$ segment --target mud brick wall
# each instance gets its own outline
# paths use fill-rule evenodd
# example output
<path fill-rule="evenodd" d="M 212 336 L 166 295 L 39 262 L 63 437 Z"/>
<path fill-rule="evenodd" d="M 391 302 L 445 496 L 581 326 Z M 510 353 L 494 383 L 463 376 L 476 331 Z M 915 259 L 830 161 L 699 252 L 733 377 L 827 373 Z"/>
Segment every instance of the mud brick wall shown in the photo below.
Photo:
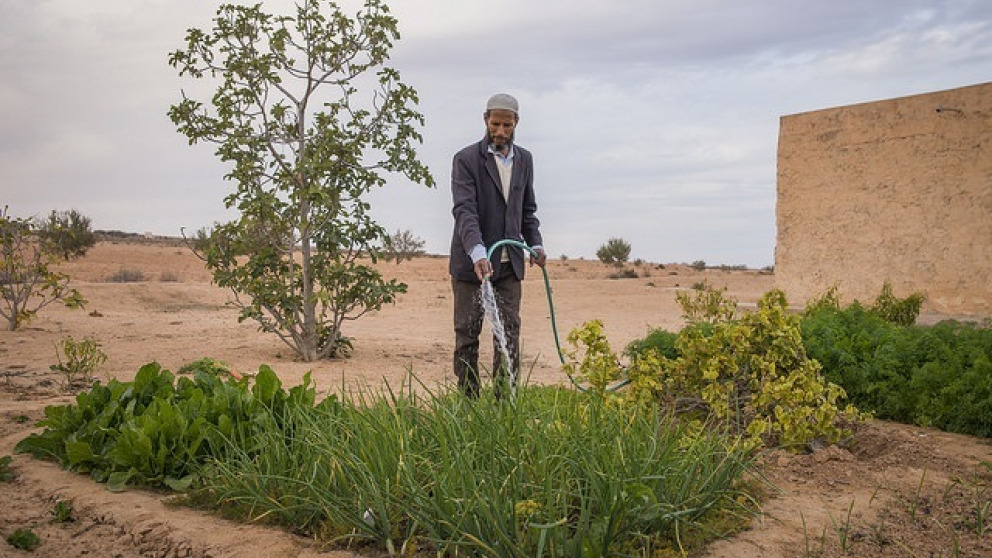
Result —
<path fill-rule="evenodd" d="M 982 317 L 992 316 L 992 82 L 961 88 L 785 116 L 780 119 L 777 182 L 777 240 L 775 256 L 776 285 L 784 290 L 795 307 L 837 285 L 844 304 L 856 299 L 870 305 L 886 280 L 900 298 L 917 291 L 927 294 L 924 313 Z"/>

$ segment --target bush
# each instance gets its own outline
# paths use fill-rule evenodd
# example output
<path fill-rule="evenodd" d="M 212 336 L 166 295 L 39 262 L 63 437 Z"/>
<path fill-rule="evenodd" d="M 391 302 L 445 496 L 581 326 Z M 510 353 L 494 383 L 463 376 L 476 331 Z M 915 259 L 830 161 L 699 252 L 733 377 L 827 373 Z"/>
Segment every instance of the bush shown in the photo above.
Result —
<path fill-rule="evenodd" d="M 689 267 L 697 271 L 703 271 L 707 268 L 705 261 L 701 260 L 697 260 L 691 263 Z"/>
<path fill-rule="evenodd" d="M 18 528 L 11 534 L 6 537 L 7 543 L 15 548 L 32 552 L 41 544 L 41 539 L 31 528 Z"/>
<path fill-rule="evenodd" d="M 97 236 L 91 229 L 91 220 L 75 210 L 59 212 L 53 210 L 47 220 L 41 221 L 38 226 L 38 231 L 40 239 L 49 245 L 51 251 L 60 255 L 65 260 L 81 257 L 97 242 Z"/>
<path fill-rule="evenodd" d="M 412 260 L 413 258 L 424 254 L 425 241 L 421 238 L 417 237 L 409 230 L 397 230 L 394 234 L 386 238 L 383 259 L 387 261 L 393 260 L 398 264 L 405 260 Z"/>
<path fill-rule="evenodd" d="M 90 338 L 86 338 L 78 342 L 70 336 L 65 338 L 56 346 L 57 352 L 58 364 L 50 366 L 51 371 L 62 372 L 65 376 L 67 389 L 71 389 L 79 381 L 85 384 L 91 383 L 96 369 L 106 361 L 107 355 L 101 350 L 98 342 Z M 65 361 L 62 360 L 61 354 L 65 354 Z"/>
<path fill-rule="evenodd" d="M 650 351 L 654 351 L 669 359 L 675 359 L 679 357 L 679 353 L 676 347 L 676 342 L 679 334 L 658 328 L 650 331 L 646 337 L 642 339 L 630 342 L 625 349 L 625 353 L 629 359 L 634 360 L 645 355 Z"/>
<path fill-rule="evenodd" d="M 607 276 L 610 279 L 635 279 L 639 277 L 639 276 L 636 270 L 629 268 L 624 268 Z"/>
<path fill-rule="evenodd" d="M 887 321 L 896 325 L 909 326 L 914 324 L 920 312 L 922 305 L 926 298 L 922 293 L 913 293 L 903 299 L 894 296 L 892 287 L 889 283 L 885 282 L 880 293 L 871 309 L 875 313 Z"/>
<path fill-rule="evenodd" d="M 127 268 L 122 266 L 118 271 L 104 278 L 106 282 L 120 283 L 141 282 L 146 280 L 145 274 L 140 270 Z"/>
<path fill-rule="evenodd" d="M 735 435 L 742 435 L 747 446 L 780 446 L 793 450 L 804 449 L 815 443 L 836 443 L 850 434 L 849 426 L 861 417 L 856 408 L 839 406 L 845 390 L 825 380 L 816 361 L 809 359 L 803 349 L 798 315 L 788 313 L 784 294 L 777 289 L 765 294 L 759 301 L 757 311 L 735 319 L 736 302 L 723 296 L 721 291 L 709 289 L 678 298 L 688 322 L 672 343 L 676 358 L 665 346 L 671 338 L 659 333 L 657 342 L 663 350 L 653 350 L 647 340 L 637 342 L 627 351 L 632 355 L 629 367 L 625 371 L 607 343 L 600 321 L 590 322 L 570 333 L 567 339 L 574 349 L 566 352 L 565 371 L 576 381 L 589 383 L 595 392 L 604 393 L 626 373 L 629 385 L 618 397 L 637 402 L 656 401 L 674 413 L 688 412 Z"/>
<path fill-rule="evenodd" d="M 0 317 L 7 319 L 7 329 L 14 331 L 36 315 L 42 308 L 58 300 L 70 308 L 82 308 L 86 302 L 77 290 L 69 288 L 69 276 L 54 269 L 63 260 L 62 255 L 51 242 L 43 240 L 35 220 L 10 217 L 5 206 L 0 212 Z"/>
<path fill-rule="evenodd" d="M 853 404 L 883 419 L 938 428 L 947 431 L 992 438 L 992 331 L 972 324 L 948 321 L 931 326 L 908 326 L 891 323 L 872 309 L 866 309 L 856 301 L 844 309 L 827 305 L 808 310 L 802 321 L 803 343 L 810 357 L 822 363 L 825 377 L 842 386 Z"/>
<path fill-rule="evenodd" d="M 623 239 L 618 237 L 611 238 L 597 250 L 596 255 L 601 262 L 619 267 L 628 261 L 631 251 L 631 247 L 630 243 Z"/>

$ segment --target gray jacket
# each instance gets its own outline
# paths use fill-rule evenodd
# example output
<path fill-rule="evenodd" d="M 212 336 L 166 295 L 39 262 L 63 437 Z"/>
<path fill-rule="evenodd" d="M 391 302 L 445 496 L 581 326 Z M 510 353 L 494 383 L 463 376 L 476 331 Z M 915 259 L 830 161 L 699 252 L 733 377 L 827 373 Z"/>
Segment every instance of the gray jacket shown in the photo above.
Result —
<path fill-rule="evenodd" d="M 479 142 L 468 146 L 453 157 L 452 186 L 454 229 L 451 242 L 449 272 L 456 280 L 477 281 L 472 260 L 468 253 L 476 244 L 483 244 L 487 250 L 500 239 L 521 240 L 529 246 L 543 245 L 536 214 L 537 205 L 533 187 L 533 162 L 531 153 L 518 145 L 514 144 L 513 170 L 508 198 L 504 200 L 494 154 L 488 152 L 488 137 Z M 524 250 L 505 244 L 493 253 L 491 261 L 495 278 L 501 275 L 501 250 L 509 250 L 513 271 L 518 279 L 523 280 L 525 267 Z"/>

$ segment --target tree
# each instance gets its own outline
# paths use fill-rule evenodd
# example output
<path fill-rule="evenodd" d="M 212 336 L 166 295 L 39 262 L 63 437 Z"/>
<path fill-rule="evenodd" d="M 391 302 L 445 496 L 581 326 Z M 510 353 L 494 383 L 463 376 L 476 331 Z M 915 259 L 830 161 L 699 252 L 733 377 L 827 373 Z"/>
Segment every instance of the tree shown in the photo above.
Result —
<path fill-rule="evenodd" d="M 40 238 L 35 220 L 11 217 L 5 207 L 0 213 L 0 298 L 0 315 L 7 320 L 8 330 L 15 331 L 43 308 L 56 301 L 61 301 L 71 308 L 82 307 L 86 302 L 75 289 L 69 288 L 69 277 L 65 274 L 54 270 L 53 266 L 59 262 L 61 254 Z"/>
<path fill-rule="evenodd" d="M 387 261 L 393 260 L 399 265 L 404 259 L 411 260 L 416 256 L 422 255 L 424 252 L 425 241 L 418 237 L 408 230 L 397 230 L 394 234 L 386 238 L 385 247 L 385 253 L 384 257 Z"/>
<path fill-rule="evenodd" d="M 419 101 L 415 90 L 401 82 L 399 72 L 385 65 L 394 40 L 398 40 L 397 23 L 381 0 L 368 0 L 352 19 L 332 3 L 305 0 L 292 17 L 269 15 L 256 6 L 222 5 L 218 10 L 211 31 L 188 30 L 186 48 L 172 52 L 168 62 L 182 74 L 198 79 L 209 75 L 223 78 L 209 106 L 187 97 L 169 109 L 170 118 L 191 143 L 216 143 L 218 157 L 234 167 L 225 177 L 236 185 L 224 204 L 239 211 L 239 219 L 214 227 L 202 255 L 217 284 L 233 290 L 241 319 L 255 319 L 263 331 L 275 333 L 306 362 L 345 354 L 350 346 L 341 325 L 394 300 L 407 287 L 393 280 L 387 281 L 361 258 L 366 255 L 376 262 L 387 232 L 369 216 L 370 205 L 362 199 L 371 189 L 384 186 L 386 172 L 400 173 L 413 181 L 433 187 L 433 177 L 417 157 L 413 144 L 423 141 L 417 129 L 424 117 L 411 107 Z"/>
<path fill-rule="evenodd" d="M 82 257 L 97 241 L 96 235 L 91 229 L 91 220 L 74 209 L 60 212 L 53 210 L 47 219 L 39 224 L 38 229 L 39 237 L 45 242 L 49 244 L 52 251 L 60 254 L 63 259 L 68 260 L 78 257 Z"/>
<path fill-rule="evenodd" d="M 626 240 L 616 237 L 611 238 L 597 250 L 596 254 L 599 260 L 604 263 L 619 266 L 628 261 L 631 250 L 631 245 Z"/>

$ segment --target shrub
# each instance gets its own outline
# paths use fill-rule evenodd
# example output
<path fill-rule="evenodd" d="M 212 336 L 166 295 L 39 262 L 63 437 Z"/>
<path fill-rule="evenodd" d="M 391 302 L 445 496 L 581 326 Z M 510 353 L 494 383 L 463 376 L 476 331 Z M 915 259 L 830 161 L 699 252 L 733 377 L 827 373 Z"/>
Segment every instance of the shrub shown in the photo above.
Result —
<path fill-rule="evenodd" d="M 145 274 L 140 270 L 127 268 L 122 266 L 118 271 L 104 278 L 106 282 L 120 283 L 141 282 L 146 280 Z"/>
<path fill-rule="evenodd" d="M 706 265 L 705 261 L 701 260 L 697 260 L 691 263 L 689 267 L 697 271 L 702 271 L 706 269 Z"/>
<path fill-rule="evenodd" d="M 65 376 L 67 389 L 71 389 L 79 380 L 84 384 L 91 383 L 96 369 L 106 361 L 107 355 L 101 350 L 98 342 L 90 338 L 86 338 L 78 342 L 70 336 L 65 338 L 56 345 L 56 352 L 59 364 L 49 366 L 51 370 L 63 373 Z M 64 353 L 65 361 L 61 358 Z"/>
<path fill-rule="evenodd" d="M 905 326 L 889 322 L 872 309 L 866 309 L 856 301 L 844 308 L 825 305 L 807 310 L 802 320 L 803 344 L 811 357 L 822 363 L 825 377 L 842 386 L 853 404 L 884 419 L 933 427 L 953 432 L 988 437 L 992 436 L 992 331 L 973 324 L 947 321 L 931 326 Z"/>
<path fill-rule="evenodd" d="M 48 245 L 53 253 L 60 254 L 63 259 L 68 260 L 83 256 L 97 241 L 97 236 L 91 229 L 91 220 L 74 210 L 59 212 L 53 210 L 47 220 L 41 221 L 38 226 L 39 238 Z"/>
<path fill-rule="evenodd" d="M 53 519 L 56 523 L 66 523 L 75 521 L 73 515 L 75 510 L 71 501 L 63 500 L 59 500 L 55 505 L 51 512 Z"/>
<path fill-rule="evenodd" d="M 625 355 L 631 360 L 636 360 L 650 351 L 654 351 L 669 359 L 676 359 L 679 355 L 676 345 L 678 334 L 659 328 L 650 331 L 646 337 L 642 339 L 633 341 L 628 344 L 625 350 Z"/>
<path fill-rule="evenodd" d="M 19 528 L 5 538 L 8 544 L 20 550 L 33 551 L 40 545 L 41 541 L 40 537 L 30 528 Z"/>
<path fill-rule="evenodd" d="M 383 259 L 387 261 L 393 260 L 398 264 L 405 260 L 412 260 L 413 258 L 424 254 L 425 241 L 418 237 L 408 230 L 397 230 L 395 233 L 387 237 L 385 242 Z"/>
<path fill-rule="evenodd" d="M 880 293 L 876 299 L 871 311 L 891 323 L 904 326 L 909 326 L 914 324 L 920 312 L 922 305 L 926 298 L 922 293 L 913 293 L 902 299 L 894 296 L 892 288 L 889 282 L 885 282 Z"/>
<path fill-rule="evenodd" d="M 0 316 L 7 320 L 7 329 L 14 331 L 33 317 L 44 307 L 59 300 L 70 308 L 82 308 L 86 302 L 77 290 L 69 288 L 69 276 L 55 270 L 55 266 L 62 260 L 61 253 L 55 250 L 52 244 L 41 239 L 35 220 L 11 217 L 5 207 L 0 213 Z"/>
<path fill-rule="evenodd" d="M 722 293 L 711 289 L 694 297 L 679 298 L 690 321 L 674 340 L 675 359 L 640 342 L 631 352 L 633 356 L 626 371 L 630 384 L 621 397 L 634 401 L 658 401 L 673 412 L 688 411 L 737 435 L 743 435 L 748 446 L 777 445 L 794 450 L 803 449 L 814 443 L 836 443 L 850 434 L 849 426 L 861 416 L 855 408 L 839 406 L 845 390 L 823 378 L 819 363 L 808 358 L 803 348 L 798 316 L 788 313 L 784 294 L 777 289 L 765 294 L 759 301 L 757 311 L 735 320 L 736 302 L 722 297 Z M 569 334 L 568 341 L 575 347 L 584 345 L 582 360 L 578 360 L 578 349 L 567 352 L 566 372 L 581 381 L 587 381 L 598 391 L 621 377 L 624 372 L 603 334 L 601 323 L 591 322 Z"/>
<path fill-rule="evenodd" d="M 618 237 L 611 237 L 604 245 L 600 246 L 596 253 L 597 258 L 604 263 L 612 265 L 619 266 L 628 261 L 631 251 L 631 247 L 630 243 L 623 239 Z"/>
<path fill-rule="evenodd" d="M 629 268 L 624 268 L 607 276 L 610 279 L 635 279 L 639 277 L 639 276 L 636 270 Z"/>

